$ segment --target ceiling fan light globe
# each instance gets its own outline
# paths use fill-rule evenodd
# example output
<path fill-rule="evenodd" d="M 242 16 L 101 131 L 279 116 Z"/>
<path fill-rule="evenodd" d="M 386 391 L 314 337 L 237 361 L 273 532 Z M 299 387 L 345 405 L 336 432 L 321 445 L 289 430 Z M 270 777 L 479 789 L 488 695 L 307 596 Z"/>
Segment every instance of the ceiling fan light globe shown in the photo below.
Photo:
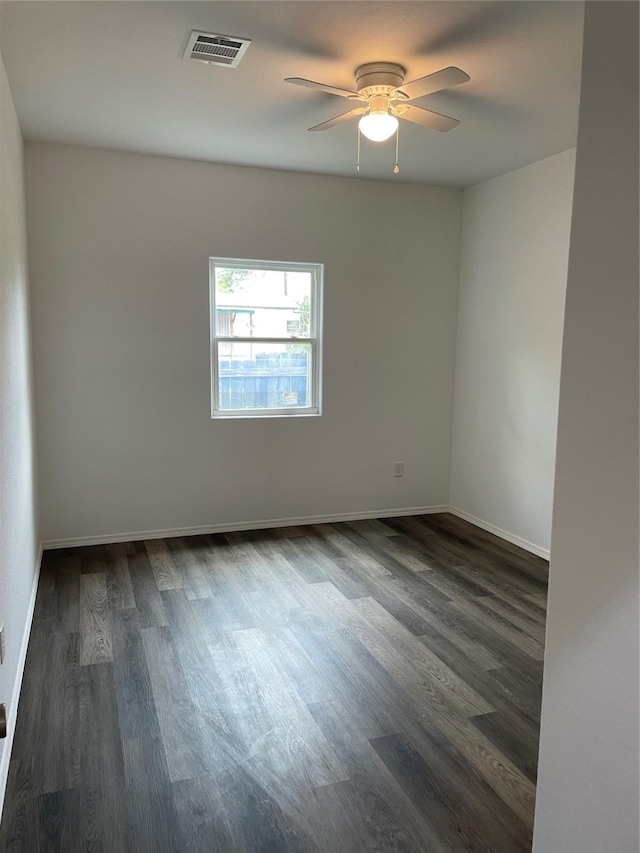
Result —
<path fill-rule="evenodd" d="M 392 115 L 387 111 L 372 111 L 361 118 L 359 122 L 359 131 L 372 142 L 381 142 L 387 140 L 396 132 L 398 125 L 398 121 L 396 117 Z"/>

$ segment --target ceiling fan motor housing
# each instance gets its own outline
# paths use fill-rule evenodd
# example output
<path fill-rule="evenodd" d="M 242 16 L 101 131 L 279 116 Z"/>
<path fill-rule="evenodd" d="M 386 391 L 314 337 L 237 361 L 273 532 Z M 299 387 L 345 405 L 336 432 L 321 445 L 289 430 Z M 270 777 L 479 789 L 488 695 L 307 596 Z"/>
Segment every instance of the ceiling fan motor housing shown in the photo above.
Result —
<path fill-rule="evenodd" d="M 377 62 L 365 64 L 357 68 L 355 73 L 357 90 L 358 94 L 368 99 L 374 96 L 384 95 L 388 96 L 404 82 L 406 71 L 402 66 L 394 63 Z"/>

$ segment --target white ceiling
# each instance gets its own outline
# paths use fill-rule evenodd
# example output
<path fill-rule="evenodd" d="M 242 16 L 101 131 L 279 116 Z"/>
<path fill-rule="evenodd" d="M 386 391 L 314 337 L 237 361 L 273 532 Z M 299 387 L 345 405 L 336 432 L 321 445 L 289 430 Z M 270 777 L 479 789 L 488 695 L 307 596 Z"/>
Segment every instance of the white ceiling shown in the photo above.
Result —
<path fill-rule="evenodd" d="M 497 2 L 331 2 L 327 0 L 238 2 L 25 2 L 13 0 L 0 4 L 0 46 L 25 139 L 77 144 L 220 162 L 341 175 L 355 175 L 356 122 L 349 122 L 323 133 L 306 133 L 306 128 L 349 109 L 344 99 L 283 83 L 285 76 L 299 76 L 353 89 L 355 67 L 369 61 L 393 61 L 406 66 L 408 81 L 453 64 L 470 74 L 471 81 L 452 90 L 425 97 L 417 104 L 461 119 L 461 125 L 445 135 L 401 121 L 400 138 L 401 181 L 468 186 L 574 146 L 577 132 L 583 4 L 574 0 Z M 250 38 L 252 43 L 237 70 L 184 60 L 180 57 L 192 28 Z M 381 145 L 363 144 L 361 175 L 393 180 L 393 141 Z"/>

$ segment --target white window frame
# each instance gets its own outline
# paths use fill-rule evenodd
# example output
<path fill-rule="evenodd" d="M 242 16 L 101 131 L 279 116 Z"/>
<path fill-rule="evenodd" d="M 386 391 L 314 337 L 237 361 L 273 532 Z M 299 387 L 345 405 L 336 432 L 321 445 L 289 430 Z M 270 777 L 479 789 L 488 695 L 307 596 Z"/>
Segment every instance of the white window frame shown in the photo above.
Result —
<path fill-rule="evenodd" d="M 209 266 L 210 322 L 211 407 L 211 418 L 225 418 L 307 417 L 321 415 L 322 369 L 322 321 L 324 264 L 318 263 L 308 263 L 254 260 L 233 258 L 211 257 Z M 309 272 L 311 277 L 310 302 L 310 331 L 308 337 L 296 337 L 223 336 L 217 334 L 217 313 L 215 272 L 216 266 L 228 269 L 246 269 L 303 272 Z M 243 343 L 288 344 L 297 342 L 310 344 L 311 362 L 309 385 L 310 405 L 306 407 L 297 407 L 258 409 L 221 409 L 219 404 L 218 345 L 223 342 Z"/>

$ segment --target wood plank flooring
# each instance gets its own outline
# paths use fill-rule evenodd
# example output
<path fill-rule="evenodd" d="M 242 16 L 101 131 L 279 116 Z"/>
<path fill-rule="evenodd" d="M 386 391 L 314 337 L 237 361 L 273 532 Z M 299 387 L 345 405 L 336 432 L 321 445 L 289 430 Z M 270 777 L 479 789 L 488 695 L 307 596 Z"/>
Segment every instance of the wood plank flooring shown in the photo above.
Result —
<path fill-rule="evenodd" d="M 236 853 L 300 851 L 407 853 L 517 853 L 531 850 L 544 637 L 547 563 L 450 515 L 443 514 L 88 547 L 44 553 L 0 834 L 0 851 L 82 853 Z"/>

